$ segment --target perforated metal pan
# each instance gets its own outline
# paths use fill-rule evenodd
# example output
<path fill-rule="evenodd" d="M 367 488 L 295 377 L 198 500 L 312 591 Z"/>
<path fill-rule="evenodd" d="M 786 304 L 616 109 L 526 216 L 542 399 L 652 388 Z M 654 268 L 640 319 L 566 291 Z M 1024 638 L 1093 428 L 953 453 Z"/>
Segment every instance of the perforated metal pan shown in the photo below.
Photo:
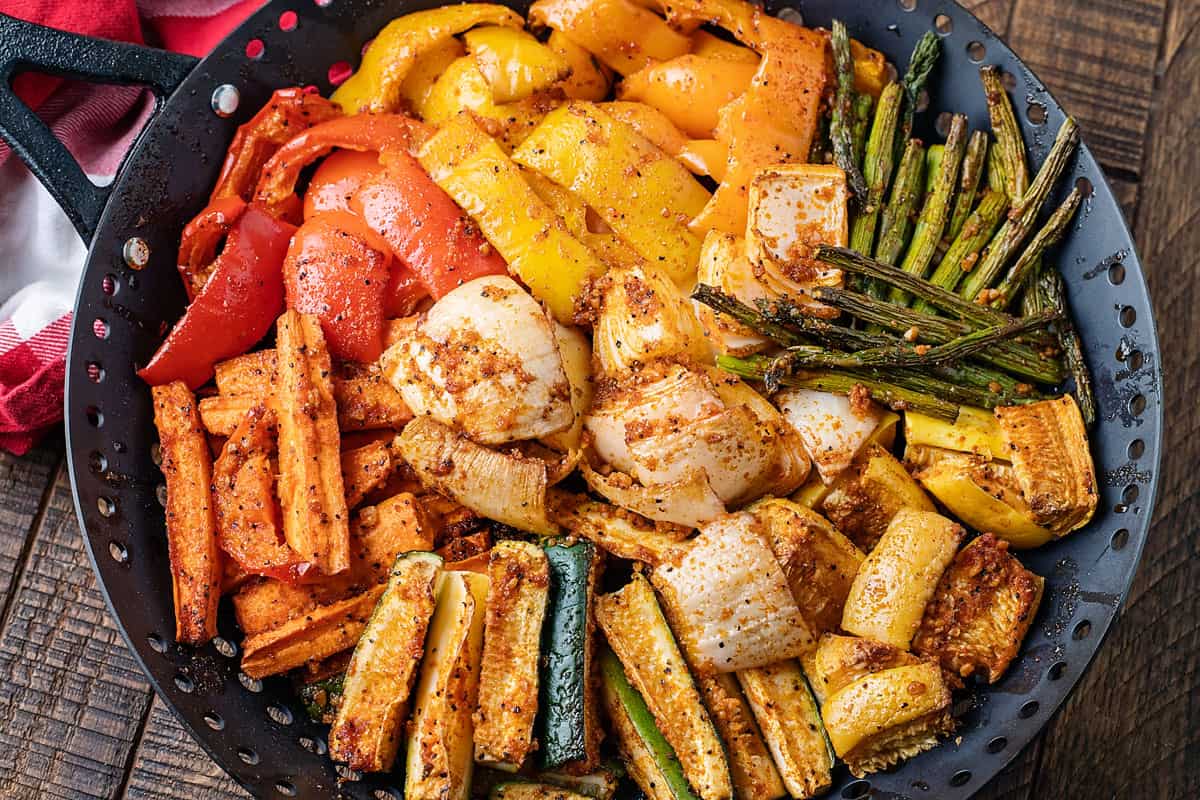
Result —
<path fill-rule="evenodd" d="M 227 611 L 220 619 L 221 640 L 197 649 L 175 645 L 160 474 L 150 455 L 156 442 L 149 391 L 134 375 L 134 365 L 145 363 L 186 302 L 174 261 L 181 228 L 203 206 L 233 132 L 280 86 L 312 84 L 327 92 L 331 65 L 356 64 L 365 42 L 396 15 L 437 5 L 434 1 L 295 0 L 269 3 L 202 61 L 145 48 L 83 39 L 0 17 L 0 133 L 52 191 L 92 246 L 77 301 L 67 372 L 66 423 L 75 500 L 93 564 L 114 616 L 156 690 L 218 762 L 256 796 L 335 796 L 339 777 L 325 754 L 324 729 L 307 721 L 284 678 L 252 681 L 238 670 L 239 635 Z M 1084 146 L 1070 168 L 1071 180 L 1087 180 L 1094 189 L 1058 255 L 1096 385 L 1101 419 L 1091 441 L 1102 484 L 1101 511 L 1085 530 L 1021 558 L 1046 580 L 1045 600 L 1019 658 L 999 684 L 979 690 L 957 708 L 959 737 L 887 773 L 857 782 L 841 771 L 830 797 L 967 798 L 994 776 L 1046 724 L 1090 663 L 1129 589 L 1147 534 L 1159 471 L 1163 417 L 1158 344 L 1144 277 L 1123 217 L 1094 158 Z M 1040 162 L 1066 113 L 1022 62 L 978 20 L 949 0 L 796 0 L 791 4 L 809 25 L 828 25 L 836 12 L 855 36 L 882 50 L 903 70 L 915 40 L 942 15 L 944 55 L 929 87 L 933 102 L 917 130 L 928 141 L 936 141 L 935 121 L 939 110 L 966 112 L 975 128 L 988 124 L 977 71 L 980 62 L 997 64 L 1010 76 L 1026 139 Z M 160 98 L 157 110 L 110 189 L 93 188 L 69 154 L 8 90 L 11 76 L 24 68 L 105 82 L 145 84 Z M 401 797 L 397 777 L 345 782 L 340 790 L 352 797 Z"/>

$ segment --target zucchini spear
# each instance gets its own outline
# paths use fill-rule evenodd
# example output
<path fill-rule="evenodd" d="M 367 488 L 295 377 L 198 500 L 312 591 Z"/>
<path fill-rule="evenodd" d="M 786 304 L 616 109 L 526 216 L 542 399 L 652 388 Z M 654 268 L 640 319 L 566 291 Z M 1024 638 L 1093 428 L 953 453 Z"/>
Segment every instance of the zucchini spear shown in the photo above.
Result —
<path fill-rule="evenodd" d="M 849 35 L 844 22 L 835 19 L 832 24 L 832 41 L 837 83 L 831 118 L 831 137 L 835 162 L 845 173 L 849 187 L 860 201 L 867 196 L 867 186 L 854 154 L 854 135 L 853 130 L 855 121 L 854 64 L 850 49 Z"/>
<path fill-rule="evenodd" d="M 992 64 L 981 68 L 980 73 L 986 96 L 992 128 L 996 136 L 1000 159 L 1004 162 L 1004 177 L 1007 195 L 1014 204 L 1020 201 L 1029 187 L 1029 173 L 1025 155 L 1025 145 L 1010 100 L 1002 82 L 999 69 Z"/>
<path fill-rule="evenodd" d="M 993 309 L 1002 310 L 1008 307 L 1021 287 L 1028 284 L 1028 279 L 1034 267 L 1039 264 L 1045 251 L 1056 244 L 1060 239 L 1079 206 L 1082 198 L 1080 190 L 1076 187 L 1029 243 L 1019 259 L 1011 268 L 999 285 L 989 293 L 989 303 Z"/>
<path fill-rule="evenodd" d="M 881 209 L 892 177 L 896 155 L 895 141 L 903 93 L 900 84 L 891 83 L 882 91 L 875 113 L 866 147 L 863 163 L 864 178 L 867 184 L 867 197 L 852 225 L 850 240 L 850 248 L 867 255 L 872 252 Z"/>
<path fill-rule="evenodd" d="M 966 147 L 967 117 L 957 113 L 952 119 L 942 157 L 932 189 L 928 195 L 901 267 L 906 272 L 913 275 L 924 277 L 937 250 L 949 218 L 951 200 Z M 911 302 L 911 297 L 901 290 L 893 289 L 891 293 L 891 301 L 907 305 Z"/>
<path fill-rule="evenodd" d="M 1007 220 L 989 246 L 987 253 L 978 266 L 969 273 L 959 291 L 960 297 L 972 302 L 996 280 L 1004 266 L 1032 232 L 1039 211 L 1065 169 L 1079 139 L 1078 127 L 1073 119 L 1068 117 L 1059 130 L 1054 144 L 1030 188 L 1015 204 Z"/>

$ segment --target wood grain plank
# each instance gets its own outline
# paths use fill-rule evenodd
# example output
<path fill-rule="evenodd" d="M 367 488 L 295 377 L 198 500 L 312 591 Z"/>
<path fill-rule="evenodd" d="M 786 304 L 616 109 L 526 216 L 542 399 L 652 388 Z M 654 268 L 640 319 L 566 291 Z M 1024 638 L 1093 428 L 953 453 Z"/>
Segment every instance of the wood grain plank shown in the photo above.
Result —
<path fill-rule="evenodd" d="M 47 492 L 62 453 L 61 439 L 52 439 L 22 457 L 16 457 L 6 453 L 0 453 L 0 515 L 0 609 L 7 607 L 23 558 L 28 550 L 28 542 L 36 518 L 47 496 Z"/>
<path fill-rule="evenodd" d="M 1044 743 L 1044 731 L 1018 755 L 1015 760 L 1001 771 L 993 780 L 977 793 L 973 800 L 1027 800 L 1037 772 Z"/>
<path fill-rule="evenodd" d="M 1016 0 L 1007 42 L 1050 88 L 1059 100 L 1080 122 L 1084 137 L 1104 166 L 1134 177 L 1140 175 L 1154 84 L 1154 75 L 1167 0 Z"/>
<path fill-rule="evenodd" d="M 1015 0 L 958 0 L 959 4 L 969 10 L 989 27 L 993 31 L 1003 38 L 1008 32 Z"/>
<path fill-rule="evenodd" d="M 1189 140 L 1200 123 L 1200 10 L 1192 0 L 1174 0 L 1164 33 L 1162 75 L 1152 109 L 1151 131 L 1140 193 L 1137 236 L 1156 308 L 1166 395 L 1167 439 L 1154 526 L 1124 612 L 1092 667 L 1050 729 L 1032 797 L 1066 796 L 1192 798 L 1200 796 L 1200 639 L 1200 559 L 1200 488 L 1194 467 L 1200 456 L 1200 361 L 1195 344 L 1200 326 L 1200 277 L 1194 255 L 1200 248 L 1200 189 L 1195 180 L 1200 162 Z"/>
<path fill-rule="evenodd" d="M 139 745 L 124 795 L 125 800 L 172 800 L 183 797 L 193 800 L 247 800 L 250 796 L 223 771 L 194 740 L 159 698 L 155 697 L 146 728 Z"/>
<path fill-rule="evenodd" d="M 109 800 L 121 785 L 132 744 L 150 700 L 149 687 L 109 617 L 81 543 L 65 469 L 60 467 L 49 503 L 37 531 L 0 636 L 0 758 L 0 798 L 60 798 Z"/>

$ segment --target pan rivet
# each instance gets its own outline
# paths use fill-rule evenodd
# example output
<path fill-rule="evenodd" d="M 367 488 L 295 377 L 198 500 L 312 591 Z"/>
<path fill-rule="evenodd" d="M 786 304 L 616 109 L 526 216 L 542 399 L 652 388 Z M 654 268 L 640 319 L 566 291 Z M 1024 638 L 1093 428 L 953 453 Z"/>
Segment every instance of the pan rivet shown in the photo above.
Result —
<path fill-rule="evenodd" d="M 131 237 L 124 243 L 123 250 L 123 257 L 125 262 L 131 269 L 140 270 L 148 264 L 151 252 L 149 245 L 145 240 L 139 237 Z"/>
<path fill-rule="evenodd" d="M 211 100 L 211 107 L 217 115 L 224 118 L 233 115 L 237 110 L 240 99 L 240 94 L 237 88 L 230 84 L 223 84 L 214 89 Z"/>

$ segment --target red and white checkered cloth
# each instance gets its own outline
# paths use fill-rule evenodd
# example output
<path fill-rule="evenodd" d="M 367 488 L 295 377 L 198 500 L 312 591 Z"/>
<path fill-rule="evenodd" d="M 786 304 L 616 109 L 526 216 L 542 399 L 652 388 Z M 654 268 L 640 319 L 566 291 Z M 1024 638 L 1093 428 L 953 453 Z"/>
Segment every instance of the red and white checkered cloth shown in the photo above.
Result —
<path fill-rule="evenodd" d="M 46 190 L 0 142 L 0 448 L 19 454 L 26 453 L 43 433 L 62 418 L 64 368 L 73 303 L 87 248 Z M 201 57 L 266 0 L 0 0 L 0 12 L 52 27 L 103 38 L 146 43 Z M 15 80 L 16 92 L 51 128 L 96 183 L 111 181 L 128 147 L 144 123 L 152 104 L 147 92 L 135 87 L 94 86 L 26 73 Z"/>

